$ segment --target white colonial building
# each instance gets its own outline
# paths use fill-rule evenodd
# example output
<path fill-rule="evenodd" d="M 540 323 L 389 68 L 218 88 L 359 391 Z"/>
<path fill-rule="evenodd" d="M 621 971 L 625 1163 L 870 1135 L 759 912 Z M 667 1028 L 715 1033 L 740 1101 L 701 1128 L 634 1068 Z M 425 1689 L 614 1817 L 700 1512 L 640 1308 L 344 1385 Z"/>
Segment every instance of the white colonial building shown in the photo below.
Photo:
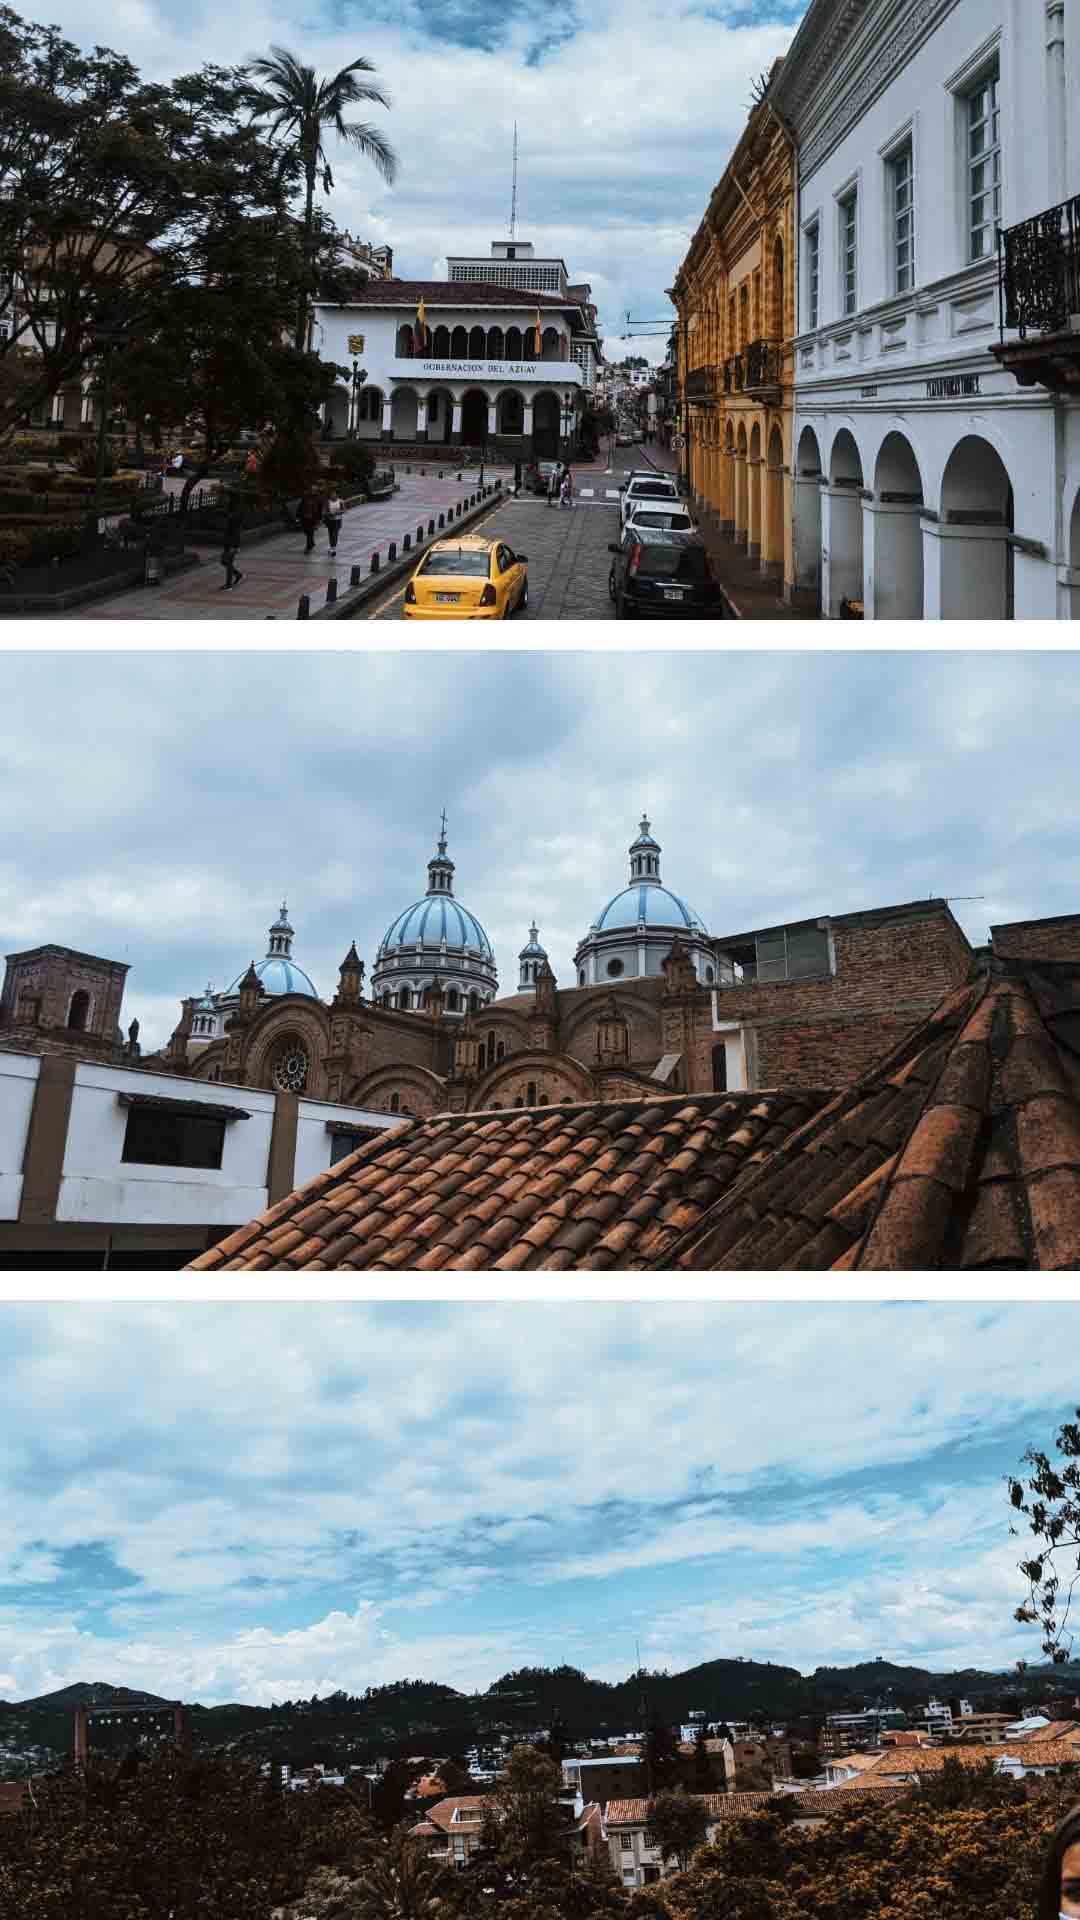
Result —
<path fill-rule="evenodd" d="M 569 448 L 585 395 L 594 391 L 599 354 L 595 312 L 587 284 L 570 284 L 563 260 L 536 260 L 528 242 L 495 242 L 490 259 L 450 257 L 446 281 L 372 280 L 349 305 L 317 304 L 312 343 L 322 357 L 348 369 L 325 415 L 333 438 L 353 432 L 372 441 L 480 446 L 509 457 L 552 456 Z"/>
<path fill-rule="evenodd" d="M 1074 242 L 1080 194 L 1080 10 L 1076 0 L 812 0 L 768 98 L 798 146 L 800 260 L 793 510 L 797 587 L 819 594 L 826 618 L 863 607 L 866 618 L 1071 618 L 1080 581 L 1080 411 L 1069 393 L 1080 367 Z"/>

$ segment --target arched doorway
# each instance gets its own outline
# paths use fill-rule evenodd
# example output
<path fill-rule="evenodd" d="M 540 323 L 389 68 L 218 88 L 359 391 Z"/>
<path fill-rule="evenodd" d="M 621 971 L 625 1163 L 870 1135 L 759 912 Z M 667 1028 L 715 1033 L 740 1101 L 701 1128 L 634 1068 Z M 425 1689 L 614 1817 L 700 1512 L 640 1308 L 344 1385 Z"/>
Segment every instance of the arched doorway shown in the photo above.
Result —
<path fill-rule="evenodd" d="M 747 437 L 745 423 L 740 422 L 736 435 L 735 536 L 736 544 L 745 545 L 748 537 L 747 468 Z"/>
<path fill-rule="evenodd" d="M 350 390 L 344 386 L 337 386 L 333 391 L 326 403 L 324 411 L 324 430 L 329 429 L 325 437 L 332 439 L 339 439 L 347 436 L 349 430 Z"/>
<path fill-rule="evenodd" d="M 469 358 L 476 360 L 484 360 L 486 356 L 486 334 L 483 327 L 476 325 L 469 332 Z"/>
<path fill-rule="evenodd" d="M 943 474 L 938 535 L 939 572 L 937 597 L 939 618 L 1003 620 L 1013 618 L 1013 555 L 1008 536 L 1013 530 L 1013 493 L 1008 471 L 996 449 L 982 436 L 970 435 L 961 440 L 951 454 Z"/>
<path fill-rule="evenodd" d="M 355 415 L 356 437 L 368 439 L 379 439 L 382 427 L 384 396 L 383 391 L 377 387 L 364 387 L 360 390 Z"/>
<path fill-rule="evenodd" d="M 451 358 L 461 360 L 468 358 L 469 344 L 469 337 L 466 328 L 462 325 L 458 325 L 453 330 L 451 338 Z"/>
<path fill-rule="evenodd" d="M 753 560 L 761 560 L 762 525 L 761 506 L 762 482 L 761 435 L 760 425 L 756 420 L 751 429 L 748 454 L 748 557 Z"/>
<path fill-rule="evenodd" d="M 512 326 L 506 331 L 505 346 L 506 359 L 511 360 L 521 360 L 523 352 L 522 331 L 517 326 Z"/>
<path fill-rule="evenodd" d="M 393 393 L 391 411 L 391 424 L 395 440 L 406 441 L 415 440 L 417 428 L 418 397 L 414 389 L 407 387 L 398 387 Z"/>
<path fill-rule="evenodd" d="M 524 432 L 524 397 L 518 390 L 506 390 L 499 395 L 497 416 L 499 436 L 520 437 Z"/>
<path fill-rule="evenodd" d="M 428 393 L 427 418 L 428 442 L 440 443 L 450 442 L 451 437 L 453 414 L 453 400 L 451 392 L 445 388 L 434 388 Z"/>
<path fill-rule="evenodd" d="M 560 403 L 557 395 L 549 391 L 542 391 L 535 396 L 533 411 L 533 451 L 537 458 L 555 458 L 559 451 L 559 433 Z"/>
<path fill-rule="evenodd" d="M 469 446 L 483 446 L 487 441 L 488 403 L 486 392 L 476 389 L 471 389 L 463 396 L 462 411 L 462 441 Z"/>
<path fill-rule="evenodd" d="M 450 332 L 446 325 L 441 324 L 434 329 L 432 337 L 430 350 L 432 358 L 445 359 L 450 357 Z"/>
<path fill-rule="evenodd" d="M 69 1030 L 82 1032 L 87 1030 L 90 1007 L 90 997 L 87 991 L 79 989 L 73 993 L 69 1007 L 66 1025 Z"/>
<path fill-rule="evenodd" d="M 833 445 L 823 519 L 823 587 L 827 617 L 839 618 L 846 603 L 863 603 L 863 524 L 862 501 L 863 477 L 862 463 L 854 437 L 848 429 L 841 428 Z"/>
<path fill-rule="evenodd" d="M 916 456 L 905 436 L 894 429 L 887 434 L 878 455 L 874 478 L 874 499 L 867 516 L 872 529 L 873 547 L 868 570 L 872 604 L 866 610 L 876 619 L 923 619 L 924 607 L 924 574 L 921 517 L 924 504 L 922 480 Z"/>
<path fill-rule="evenodd" d="M 495 360 L 504 358 L 504 337 L 503 328 L 496 326 L 492 326 L 487 330 L 486 355 L 489 360 Z"/>
<path fill-rule="evenodd" d="M 821 455 L 816 433 L 807 425 L 799 436 L 796 466 L 793 518 L 795 583 L 798 594 L 812 596 L 814 606 L 820 610 L 821 598 L 822 531 L 821 488 Z"/>
<path fill-rule="evenodd" d="M 403 324 L 397 329 L 396 340 L 396 358 L 412 358 L 415 344 L 413 330 L 411 326 Z"/>
<path fill-rule="evenodd" d="M 545 360 L 554 360 L 562 357 L 561 338 L 557 328 L 549 327 L 542 332 L 542 348 L 541 357 Z"/>
<path fill-rule="evenodd" d="M 778 587 L 783 581 L 785 557 L 783 442 L 779 426 L 774 424 L 769 437 L 767 460 L 764 476 L 764 490 L 765 506 L 761 561 L 762 571 Z"/>

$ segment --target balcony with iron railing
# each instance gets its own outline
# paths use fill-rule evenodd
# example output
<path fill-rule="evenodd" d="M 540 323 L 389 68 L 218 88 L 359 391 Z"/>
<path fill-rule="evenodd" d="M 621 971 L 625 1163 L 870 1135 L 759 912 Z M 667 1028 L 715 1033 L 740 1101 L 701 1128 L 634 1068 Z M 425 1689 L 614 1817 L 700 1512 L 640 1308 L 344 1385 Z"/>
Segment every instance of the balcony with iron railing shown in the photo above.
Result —
<path fill-rule="evenodd" d="M 762 338 L 751 343 L 745 351 L 745 368 L 744 391 L 762 401 L 778 400 L 782 390 L 782 365 L 783 353 L 780 344 L 773 340 Z"/>
<path fill-rule="evenodd" d="M 1080 200 L 1080 195 L 998 233 L 1000 343 L 991 349 L 1001 365 L 1010 370 L 1021 386 L 1041 385 L 1056 393 L 1080 392 Z"/>
<path fill-rule="evenodd" d="M 717 389 L 717 380 L 718 370 L 716 366 L 709 364 L 690 369 L 686 376 L 686 396 L 689 401 L 699 404 L 708 404 L 715 400 Z"/>

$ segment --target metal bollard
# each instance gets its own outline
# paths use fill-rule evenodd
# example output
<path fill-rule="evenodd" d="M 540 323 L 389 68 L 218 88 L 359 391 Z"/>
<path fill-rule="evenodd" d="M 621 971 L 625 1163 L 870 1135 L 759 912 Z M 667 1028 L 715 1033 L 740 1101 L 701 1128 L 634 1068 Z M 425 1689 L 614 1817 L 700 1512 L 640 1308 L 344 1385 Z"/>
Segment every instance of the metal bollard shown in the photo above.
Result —
<path fill-rule="evenodd" d="M 445 524 L 445 517 L 443 512 L 438 513 L 438 519 L 437 524 L 440 529 L 444 528 Z"/>
<path fill-rule="evenodd" d="M 462 473 L 460 470 L 456 475 L 456 479 L 459 484 L 462 478 Z"/>
<path fill-rule="evenodd" d="M 417 527 L 416 534 L 416 543 L 419 544 L 423 541 L 424 535 L 422 523 Z"/>
<path fill-rule="evenodd" d="M 428 525 L 428 533 L 429 537 L 433 535 L 435 531 L 435 523 L 434 518 L 429 518 Z"/>
<path fill-rule="evenodd" d="M 438 475 L 438 479 L 442 480 L 444 476 L 443 470 L 439 470 Z"/>
<path fill-rule="evenodd" d="M 402 546 L 403 552 L 408 552 L 411 548 L 411 537 L 407 532 L 403 537 Z"/>
<path fill-rule="evenodd" d="M 361 570 L 359 564 L 352 564 L 350 571 L 350 587 L 354 588 L 359 586 L 361 582 Z"/>
<path fill-rule="evenodd" d="M 298 602 L 297 619 L 307 619 L 310 615 L 310 597 L 307 593 L 300 595 Z"/>
<path fill-rule="evenodd" d="M 380 563 L 380 558 L 378 550 L 372 552 L 371 557 L 370 572 L 375 573 L 379 571 Z"/>
<path fill-rule="evenodd" d="M 336 576 L 331 576 L 326 583 L 326 595 L 325 604 L 332 604 L 336 602 L 337 598 L 337 580 Z"/>
<path fill-rule="evenodd" d="M 388 564 L 392 563 L 396 560 L 397 552 L 396 543 L 391 541 L 388 546 Z"/>

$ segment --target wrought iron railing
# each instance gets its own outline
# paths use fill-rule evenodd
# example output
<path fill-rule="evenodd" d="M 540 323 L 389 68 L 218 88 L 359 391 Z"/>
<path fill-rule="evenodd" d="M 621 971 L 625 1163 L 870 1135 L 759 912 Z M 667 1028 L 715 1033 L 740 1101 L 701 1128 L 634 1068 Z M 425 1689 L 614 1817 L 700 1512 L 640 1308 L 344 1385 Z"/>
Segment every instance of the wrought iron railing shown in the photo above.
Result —
<path fill-rule="evenodd" d="M 744 362 L 741 355 L 737 355 L 730 358 L 724 365 L 724 389 L 726 393 L 742 390 L 744 385 Z"/>
<path fill-rule="evenodd" d="M 1080 195 L 998 234 L 1002 341 L 1007 330 L 1016 330 L 1023 340 L 1029 333 L 1052 334 L 1067 330 L 1071 315 L 1080 314 Z"/>
<path fill-rule="evenodd" d="M 766 339 L 759 339 L 750 344 L 746 350 L 745 361 L 745 388 L 751 390 L 780 386 L 781 382 L 781 349 L 777 343 Z"/>
<path fill-rule="evenodd" d="M 691 369 L 686 376 L 686 394 L 688 399 L 692 401 L 710 400 L 715 396 L 717 368 L 711 364 Z"/>

